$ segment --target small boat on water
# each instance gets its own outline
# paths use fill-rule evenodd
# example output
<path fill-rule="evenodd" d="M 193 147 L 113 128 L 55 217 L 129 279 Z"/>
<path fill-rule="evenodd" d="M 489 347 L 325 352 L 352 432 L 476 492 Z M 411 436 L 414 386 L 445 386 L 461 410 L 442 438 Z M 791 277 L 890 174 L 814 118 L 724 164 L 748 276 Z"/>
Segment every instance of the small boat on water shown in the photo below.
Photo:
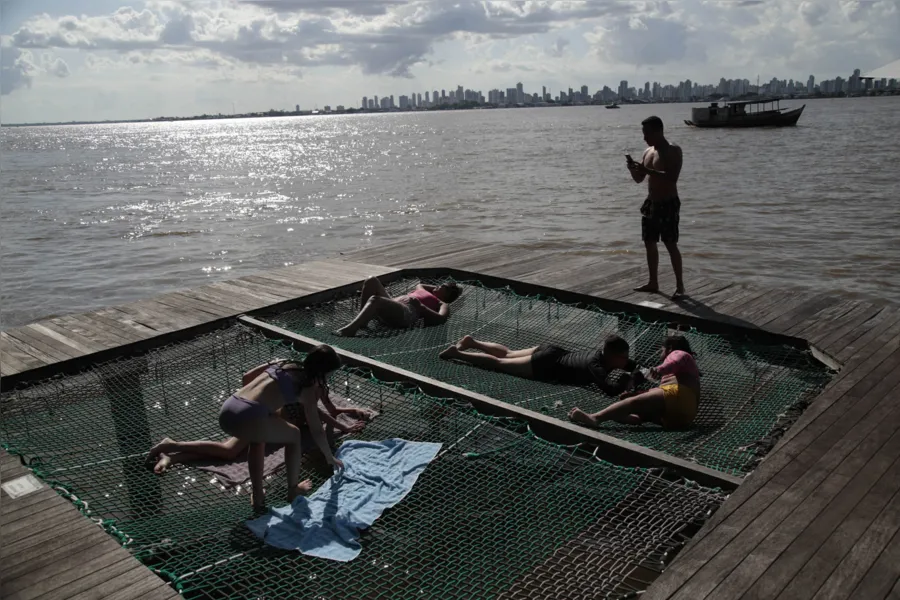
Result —
<path fill-rule="evenodd" d="M 795 109 L 782 109 L 779 104 L 781 99 L 761 99 L 748 101 L 728 102 L 720 107 L 718 102 L 712 102 L 708 108 L 692 108 L 692 120 L 685 120 L 685 125 L 702 128 L 775 127 L 795 126 L 805 108 L 805 104 Z"/>
<path fill-rule="evenodd" d="M 612 103 L 605 106 L 606 109 L 616 109 L 620 108 L 619 104 L 615 102 L 612 102 Z"/>

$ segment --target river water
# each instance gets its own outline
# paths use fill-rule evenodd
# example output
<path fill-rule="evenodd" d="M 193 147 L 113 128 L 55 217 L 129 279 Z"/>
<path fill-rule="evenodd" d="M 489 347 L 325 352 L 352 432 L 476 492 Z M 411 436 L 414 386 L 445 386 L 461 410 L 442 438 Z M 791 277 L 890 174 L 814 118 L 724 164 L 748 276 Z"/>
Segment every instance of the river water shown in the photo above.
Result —
<path fill-rule="evenodd" d="M 898 233 L 900 97 L 810 100 L 797 128 L 703 131 L 686 127 L 690 104 L 625 106 L 618 110 L 590 107 L 232 120 L 227 121 L 6 128 L 2 130 L 0 264 L 3 329 L 49 316 L 89 310 L 376 244 L 437 233 L 610 258 L 624 264 L 643 264 L 639 211 L 646 190 L 630 181 L 622 154 L 639 156 L 644 147 L 639 122 L 654 113 L 665 121 L 669 139 L 683 146 L 681 242 L 687 268 L 730 279 L 846 290 L 900 301 L 900 237 Z"/>

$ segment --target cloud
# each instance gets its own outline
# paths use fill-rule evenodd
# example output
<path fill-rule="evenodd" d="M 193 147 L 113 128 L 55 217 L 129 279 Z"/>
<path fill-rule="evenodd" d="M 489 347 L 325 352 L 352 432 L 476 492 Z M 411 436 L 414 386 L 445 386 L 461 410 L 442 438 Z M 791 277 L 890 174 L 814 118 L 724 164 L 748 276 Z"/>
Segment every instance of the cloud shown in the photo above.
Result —
<path fill-rule="evenodd" d="M 19 89 L 31 87 L 35 77 L 46 74 L 61 78 L 68 77 L 70 73 L 68 65 L 63 59 L 44 53 L 37 61 L 30 51 L 10 46 L 5 38 L 0 48 L 0 95 L 7 95 Z"/>
<path fill-rule="evenodd" d="M 560 58 L 565 55 L 566 50 L 570 44 L 569 40 L 563 37 L 558 37 L 554 44 L 547 50 L 547 54 L 552 57 Z"/>
<path fill-rule="evenodd" d="M 610 62 L 641 66 L 660 65 L 681 60 L 686 57 L 688 46 L 688 27 L 681 22 L 655 17 L 633 16 L 626 19 L 620 19 L 607 26 L 600 26 L 589 38 L 598 53 Z"/>

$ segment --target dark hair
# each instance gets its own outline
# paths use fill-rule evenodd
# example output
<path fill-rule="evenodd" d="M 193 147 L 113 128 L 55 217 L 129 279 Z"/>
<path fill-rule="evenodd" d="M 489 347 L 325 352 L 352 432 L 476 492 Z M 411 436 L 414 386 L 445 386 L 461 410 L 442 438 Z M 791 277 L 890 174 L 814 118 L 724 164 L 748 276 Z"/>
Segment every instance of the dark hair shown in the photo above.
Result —
<path fill-rule="evenodd" d="M 657 116 L 654 115 L 647 118 L 642 121 L 642 126 L 650 130 L 659 131 L 663 131 L 664 128 L 662 120 Z"/>
<path fill-rule="evenodd" d="M 283 361 L 280 366 L 284 369 L 296 372 L 295 379 L 298 391 L 316 384 L 323 386 L 327 395 L 329 390 L 327 383 L 327 375 L 340 367 L 342 363 L 335 350 L 330 346 L 322 344 L 312 348 L 300 364 L 295 361 Z"/>
<path fill-rule="evenodd" d="M 692 351 L 688 341 L 684 336 L 678 335 L 673 335 L 666 338 L 663 345 L 666 351 L 670 352 L 678 350 L 683 351 L 693 356 L 694 352 Z"/>
<path fill-rule="evenodd" d="M 447 303 L 451 303 L 458 299 L 462 292 L 462 289 L 454 282 L 450 282 L 441 285 L 440 287 L 444 290 L 444 299 Z"/>
<path fill-rule="evenodd" d="M 628 355 L 630 348 L 628 342 L 619 336 L 614 334 L 608 336 L 604 342 L 603 349 L 603 355 Z"/>

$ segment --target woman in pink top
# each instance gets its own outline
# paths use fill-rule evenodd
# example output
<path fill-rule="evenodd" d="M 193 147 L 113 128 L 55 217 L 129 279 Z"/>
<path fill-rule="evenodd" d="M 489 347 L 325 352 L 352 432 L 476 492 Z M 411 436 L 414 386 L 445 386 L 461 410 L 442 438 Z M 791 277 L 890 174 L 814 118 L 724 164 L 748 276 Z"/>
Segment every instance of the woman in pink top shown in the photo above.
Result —
<path fill-rule="evenodd" d="M 589 414 L 577 408 L 572 409 L 568 418 L 577 423 L 595 427 L 601 422 L 612 420 L 626 424 L 639 425 L 646 421 L 657 423 L 667 429 L 683 429 L 692 425 L 697 413 L 700 395 L 700 373 L 687 340 L 682 336 L 670 336 L 665 340 L 662 352 L 663 363 L 657 367 L 650 369 L 650 377 L 661 381 L 659 386 L 643 393 L 631 391 L 622 394 L 619 401 L 596 413 Z"/>
<path fill-rule="evenodd" d="M 334 333 L 343 336 L 352 337 L 372 320 L 377 319 L 389 327 L 400 329 L 411 328 L 422 318 L 426 326 L 444 323 L 449 316 L 449 305 L 461 295 L 461 289 L 454 283 L 433 286 L 420 284 L 410 293 L 393 299 L 378 279 L 370 276 L 363 284 L 360 301 L 363 308 L 353 321 Z"/>

